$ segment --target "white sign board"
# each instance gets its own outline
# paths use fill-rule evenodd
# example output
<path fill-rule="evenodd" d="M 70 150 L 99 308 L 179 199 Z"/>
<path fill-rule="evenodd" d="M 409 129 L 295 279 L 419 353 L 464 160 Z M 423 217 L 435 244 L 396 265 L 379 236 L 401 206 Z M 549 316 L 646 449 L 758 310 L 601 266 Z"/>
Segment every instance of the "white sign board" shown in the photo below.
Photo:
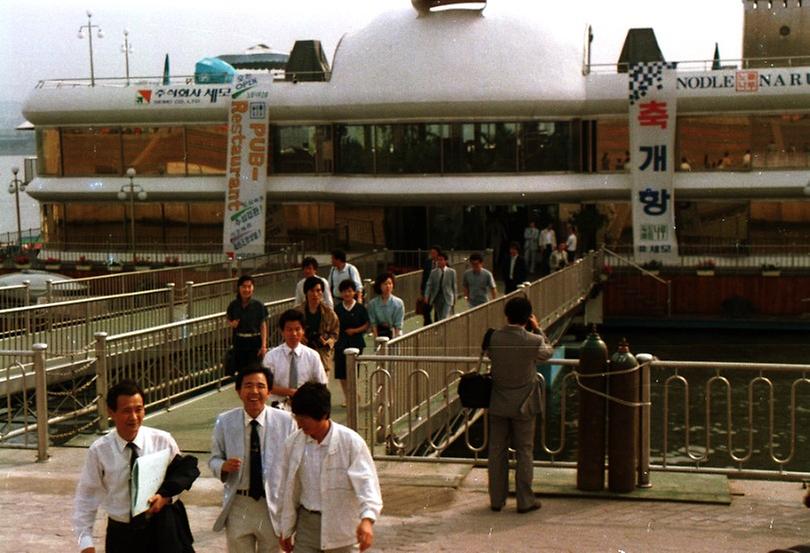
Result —
<path fill-rule="evenodd" d="M 250 75 L 237 75 L 229 111 L 229 123 L 227 154 L 227 187 L 225 197 L 223 246 L 224 252 L 230 255 L 265 253 L 265 221 L 269 134 L 268 92 L 259 86 L 258 78 Z"/>
<path fill-rule="evenodd" d="M 638 63 L 630 68 L 630 102 L 629 117 L 632 189 L 631 201 L 633 218 L 634 254 L 637 261 L 657 260 L 662 261 L 677 258 L 677 240 L 675 232 L 675 214 L 673 177 L 676 116 L 676 101 L 673 68 L 665 62 Z"/>

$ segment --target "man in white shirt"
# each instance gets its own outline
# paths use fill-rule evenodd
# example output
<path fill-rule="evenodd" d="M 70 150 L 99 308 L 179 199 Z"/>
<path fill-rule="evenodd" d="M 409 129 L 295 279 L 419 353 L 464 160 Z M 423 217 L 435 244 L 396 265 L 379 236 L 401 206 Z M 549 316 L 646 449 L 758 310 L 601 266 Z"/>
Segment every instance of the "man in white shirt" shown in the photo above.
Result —
<path fill-rule="evenodd" d="M 578 245 L 577 241 L 576 228 L 574 225 L 569 225 L 569 232 L 568 236 L 566 240 L 566 250 L 568 258 L 568 265 L 574 262 L 576 255 L 577 245 Z"/>
<path fill-rule="evenodd" d="M 539 241 L 540 245 L 541 267 L 544 274 L 548 274 L 551 270 L 549 264 L 549 259 L 552 253 L 555 249 L 557 245 L 556 238 L 556 234 L 554 228 L 554 224 L 550 222 L 541 232 Z"/>
<path fill-rule="evenodd" d="M 105 551 L 120 553 L 137 553 L 150 550 L 155 544 L 151 541 L 154 533 L 150 526 L 155 520 L 154 516 L 171 502 L 171 495 L 164 496 L 158 493 L 149 498 L 150 507 L 146 514 L 153 517 L 148 519 L 142 515 L 132 518 L 130 484 L 132 467 L 137 457 L 168 449 L 171 460 L 180 452 L 174 439 L 169 433 L 141 425 L 144 418 L 144 392 L 138 384 L 130 380 L 123 380 L 109 389 L 106 398 L 107 409 L 115 425 L 115 430 L 96 440 L 90 447 L 76 490 L 74 505 L 73 525 L 78 541 L 79 550 L 83 553 L 95 553 L 93 538 L 93 528 L 98 507 L 102 505 L 108 516 Z"/>
<path fill-rule="evenodd" d="M 355 283 L 357 295 L 356 300 L 362 304 L 363 292 L 363 286 L 361 277 L 357 268 L 346 261 L 346 253 L 341 250 L 335 250 L 331 253 L 332 257 L 332 267 L 330 270 L 328 278 L 328 290 L 332 290 L 331 291 L 335 304 L 342 300 L 339 288 L 340 283 L 344 280 L 349 279 Z"/>
<path fill-rule="evenodd" d="M 255 364 L 241 368 L 236 377 L 236 390 L 243 405 L 218 415 L 214 428 L 209 466 L 214 474 L 224 483 L 223 508 L 213 527 L 214 531 L 226 530 L 228 553 L 252 553 L 273 550 L 280 535 L 279 512 L 279 500 L 283 443 L 295 430 L 294 420 L 287 412 L 277 409 L 267 409 L 266 404 L 273 381 L 273 374 L 266 368 Z"/>
<path fill-rule="evenodd" d="M 270 397 L 271 405 L 275 406 L 284 407 L 295 393 L 300 384 L 311 381 L 319 382 L 324 384 L 328 382 L 325 370 L 318 352 L 300 343 L 304 335 L 304 313 L 293 309 L 283 312 L 279 319 L 279 326 L 282 330 L 283 343 L 267 353 L 261 364 L 272 371 L 274 379 Z"/>
<path fill-rule="evenodd" d="M 334 309 L 334 300 L 327 279 L 316 274 L 319 266 L 317 260 L 313 257 L 305 257 L 302 262 L 302 270 L 303 278 L 297 283 L 295 291 L 295 305 L 299 305 L 305 303 L 306 297 L 304 290 L 304 283 L 307 278 L 314 276 L 322 280 L 324 293 L 322 302 L 330 308 Z"/>
<path fill-rule="evenodd" d="M 293 551 L 293 541 L 295 553 L 349 553 L 358 549 L 362 552 L 371 547 L 373 540 L 373 525 L 380 515 L 382 504 L 379 482 L 373 460 L 365 442 L 356 432 L 331 420 L 331 396 L 327 386 L 317 383 L 305 383 L 292 398 L 292 408 L 299 430 L 287 439 L 282 469 L 283 479 L 281 495 L 281 548 L 287 552 Z"/>

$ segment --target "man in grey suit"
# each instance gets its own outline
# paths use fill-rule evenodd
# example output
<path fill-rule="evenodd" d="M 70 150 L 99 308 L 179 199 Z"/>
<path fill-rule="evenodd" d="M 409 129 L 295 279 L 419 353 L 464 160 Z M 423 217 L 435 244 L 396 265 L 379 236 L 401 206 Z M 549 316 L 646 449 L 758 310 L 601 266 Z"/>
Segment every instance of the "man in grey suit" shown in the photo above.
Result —
<path fill-rule="evenodd" d="M 269 369 L 260 366 L 256 363 L 240 369 L 236 377 L 236 390 L 244 406 L 221 413 L 215 423 L 209 467 L 224 484 L 223 508 L 213 527 L 215 532 L 226 528 L 227 548 L 230 553 L 248 553 L 277 550 L 280 532 L 279 501 L 282 459 L 285 439 L 297 429 L 294 420 L 287 412 L 265 406 L 274 380 Z"/>
<path fill-rule="evenodd" d="M 532 313 L 531 303 L 522 295 L 509 300 L 505 306 L 504 311 L 508 324 L 492 333 L 488 348 L 493 384 L 488 416 L 489 426 L 488 475 L 490 506 L 493 511 L 500 511 L 506 502 L 508 485 L 508 447 L 510 443 L 516 451 L 517 467 L 515 478 L 518 514 L 537 510 L 541 505 L 535 498 L 532 488 L 533 470 L 533 452 L 536 416 L 541 412 L 541 399 L 537 376 L 536 363 L 552 357 L 553 349 Z"/>
<path fill-rule="evenodd" d="M 447 255 L 443 252 L 439 252 L 436 259 L 437 266 L 430 274 L 425 290 L 425 295 L 428 299 L 429 303 L 435 310 L 435 321 L 439 321 L 448 317 L 452 310 L 457 296 L 456 279 L 456 270 L 447 266 Z"/>

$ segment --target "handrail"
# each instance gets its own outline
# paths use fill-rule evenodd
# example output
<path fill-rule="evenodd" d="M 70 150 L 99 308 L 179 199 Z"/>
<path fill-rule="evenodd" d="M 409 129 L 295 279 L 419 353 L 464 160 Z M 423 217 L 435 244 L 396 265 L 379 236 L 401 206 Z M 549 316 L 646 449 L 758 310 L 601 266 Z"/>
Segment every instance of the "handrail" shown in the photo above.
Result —
<path fill-rule="evenodd" d="M 705 70 L 703 71 L 735 70 L 751 68 L 763 68 L 774 69 L 796 67 L 804 67 L 810 65 L 810 55 L 796 55 L 794 56 L 779 56 L 736 58 L 718 60 L 712 59 L 690 60 L 679 60 L 668 62 L 675 65 L 675 70 L 683 72 Z M 583 63 L 583 76 L 591 73 L 602 74 L 619 74 L 618 67 L 628 68 L 631 64 L 627 62 L 615 62 L 611 63 Z"/>
<path fill-rule="evenodd" d="M 667 317 L 672 317 L 672 280 L 664 279 L 637 264 L 633 260 L 623 257 L 604 246 L 603 245 L 602 251 L 607 254 L 626 263 L 642 272 L 644 274 L 665 285 L 667 289 Z"/>
<path fill-rule="evenodd" d="M 645 268 L 641 266 L 634 261 L 628 258 L 622 256 L 614 252 L 608 248 L 603 246 L 602 248 L 604 252 L 620 260 L 637 269 L 646 275 L 663 284 L 667 284 L 668 285 L 671 281 L 662 278 L 656 274 Z"/>

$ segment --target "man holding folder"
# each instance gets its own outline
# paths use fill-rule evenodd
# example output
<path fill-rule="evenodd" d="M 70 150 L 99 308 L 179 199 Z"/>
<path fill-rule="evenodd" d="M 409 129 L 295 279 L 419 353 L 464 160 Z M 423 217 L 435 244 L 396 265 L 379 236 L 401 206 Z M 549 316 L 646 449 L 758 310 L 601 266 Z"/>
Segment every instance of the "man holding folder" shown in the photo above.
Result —
<path fill-rule="evenodd" d="M 73 522 L 81 553 L 95 553 L 92 530 L 98 508 L 102 505 L 108 516 L 105 551 L 120 553 L 140 553 L 144 551 L 165 551 L 165 546 L 178 551 L 193 551 L 191 544 L 192 540 L 182 505 L 179 512 L 166 508 L 181 489 L 188 489 L 199 474 L 194 457 L 177 457 L 180 452 L 176 442 L 169 433 L 142 425 L 144 417 L 144 392 L 138 384 L 130 380 L 124 380 L 110 388 L 106 397 L 109 414 L 115 425 L 115 430 L 94 442 L 89 449 L 76 491 Z M 167 450 L 173 477 L 167 475 L 157 492 L 149 496 L 147 512 L 134 517 L 132 512 L 131 481 L 132 469 L 138 458 Z M 161 512 L 165 515 L 172 510 L 170 523 L 166 524 L 167 516 L 154 516 Z"/>

